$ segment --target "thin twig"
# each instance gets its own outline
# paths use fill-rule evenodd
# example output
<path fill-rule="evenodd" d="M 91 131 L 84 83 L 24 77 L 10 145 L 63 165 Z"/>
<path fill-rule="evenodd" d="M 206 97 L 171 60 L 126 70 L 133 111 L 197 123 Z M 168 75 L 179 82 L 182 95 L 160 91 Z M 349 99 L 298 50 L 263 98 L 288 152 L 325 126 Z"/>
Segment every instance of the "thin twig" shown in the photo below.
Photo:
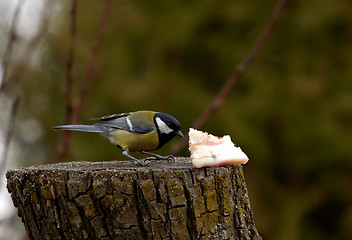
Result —
<path fill-rule="evenodd" d="M 259 51 L 271 33 L 287 1 L 288 0 L 279 0 L 276 4 L 272 13 L 261 33 L 257 39 L 248 53 L 243 59 L 236 67 L 234 72 L 223 86 L 221 89 L 200 116 L 194 123 L 191 128 L 201 129 L 208 120 L 214 113 L 223 103 L 225 99 L 239 80 L 243 73 L 258 54 Z M 170 152 L 175 155 L 182 151 L 186 147 L 188 142 L 188 138 L 186 137 L 180 141 L 172 147 Z"/>
<path fill-rule="evenodd" d="M 11 24 L 9 37 L 5 51 L 2 61 L 2 71 L 0 77 L 0 91 L 3 90 L 5 83 L 7 73 L 8 69 L 8 65 L 12 54 L 13 45 L 15 42 L 17 38 L 16 28 L 20 12 L 23 5 L 23 0 L 22 0 L 20 1 L 19 1 L 14 12 Z"/>
<path fill-rule="evenodd" d="M 66 113 L 66 117 L 65 124 L 73 124 L 73 108 L 72 91 L 73 79 L 72 75 L 72 71 L 74 64 L 75 47 L 77 30 L 77 6 L 78 0 L 72 0 L 72 3 L 70 13 L 70 39 L 69 46 L 67 63 L 66 68 L 66 82 L 65 97 Z M 67 156 L 69 148 L 69 140 L 71 135 L 71 131 L 64 131 L 63 136 L 61 143 L 59 147 L 57 162 L 64 162 Z"/>
<path fill-rule="evenodd" d="M 1 176 L 2 176 L 5 170 L 6 164 L 8 157 L 8 153 L 10 144 L 14 129 L 16 115 L 19 102 L 19 97 L 16 97 L 13 101 L 11 106 L 11 110 L 10 114 L 9 121 L 5 136 L 4 149 L 2 155 L 2 157 L 0 163 L 0 175 Z M 0 176 L 0 186 L 1 186 L 1 179 L 3 179 Z"/>

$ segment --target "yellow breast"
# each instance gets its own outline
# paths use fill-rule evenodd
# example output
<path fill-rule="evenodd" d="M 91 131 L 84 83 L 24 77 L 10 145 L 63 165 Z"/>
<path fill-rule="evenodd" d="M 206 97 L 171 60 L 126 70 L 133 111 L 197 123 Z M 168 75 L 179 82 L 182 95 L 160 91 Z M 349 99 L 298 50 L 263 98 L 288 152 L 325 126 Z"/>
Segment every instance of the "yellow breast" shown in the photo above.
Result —
<path fill-rule="evenodd" d="M 110 138 L 110 140 L 112 143 L 117 145 L 123 148 L 129 149 L 131 151 L 149 151 L 156 150 L 159 144 L 159 140 L 158 136 L 157 131 L 153 131 L 147 134 L 139 134 L 133 133 L 123 130 L 117 130 L 119 129 L 115 130 Z"/>

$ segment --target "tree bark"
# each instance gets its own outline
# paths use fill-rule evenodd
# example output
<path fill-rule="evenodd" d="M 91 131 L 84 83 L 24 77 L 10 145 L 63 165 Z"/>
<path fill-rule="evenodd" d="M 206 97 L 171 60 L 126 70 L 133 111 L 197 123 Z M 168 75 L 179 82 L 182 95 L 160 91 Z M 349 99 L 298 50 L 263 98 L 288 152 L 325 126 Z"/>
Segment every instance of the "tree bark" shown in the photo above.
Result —
<path fill-rule="evenodd" d="M 147 166 L 136 165 L 131 162 L 75 162 L 37 166 L 7 171 L 8 187 L 14 203 L 25 226 L 30 239 L 188 239 L 261 239 L 255 226 L 247 192 L 245 181 L 241 165 L 194 169 L 189 158 L 178 158 L 174 161 L 156 161 Z"/>

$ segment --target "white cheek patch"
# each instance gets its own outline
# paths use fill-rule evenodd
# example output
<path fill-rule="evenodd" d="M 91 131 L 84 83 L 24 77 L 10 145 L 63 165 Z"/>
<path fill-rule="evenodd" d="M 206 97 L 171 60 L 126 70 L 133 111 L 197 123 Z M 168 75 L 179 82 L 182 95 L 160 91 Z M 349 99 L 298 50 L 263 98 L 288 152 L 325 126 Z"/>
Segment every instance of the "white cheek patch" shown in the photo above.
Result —
<path fill-rule="evenodd" d="M 158 129 L 159 129 L 161 133 L 165 134 L 169 134 L 169 133 L 173 132 L 173 129 L 169 128 L 171 127 L 168 127 L 166 123 L 162 121 L 158 116 L 156 119 L 157 126 L 158 124 Z"/>

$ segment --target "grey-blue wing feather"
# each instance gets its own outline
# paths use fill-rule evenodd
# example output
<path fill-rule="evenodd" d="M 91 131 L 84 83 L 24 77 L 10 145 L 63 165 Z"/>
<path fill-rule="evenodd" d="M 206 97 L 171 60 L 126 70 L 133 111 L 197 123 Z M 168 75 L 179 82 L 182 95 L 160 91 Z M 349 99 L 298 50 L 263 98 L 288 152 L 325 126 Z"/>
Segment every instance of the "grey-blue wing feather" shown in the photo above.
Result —
<path fill-rule="evenodd" d="M 106 116 L 101 117 L 101 118 L 94 119 L 92 120 L 107 121 L 114 120 L 120 118 L 124 118 L 132 114 L 130 113 L 122 113 L 118 114 L 114 114 Z"/>
<path fill-rule="evenodd" d="M 134 124 L 132 130 L 133 132 L 142 134 L 146 134 L 151 132 L 155 130 L 156 129 L 154 125 L 138 125 Z"/>
<path fill-rule="evenodd" d="M 132 126 L 128 125 L 128 124 L 125 118 L 125 121 L 118 121 L 114 120 L 102 123 L 98 123 L 97 125 L 109 127 L 111 128 L 125 130 L 131 132 L 142 134 L 146 134 L 151 132 L 156 129 L 155 128 L 154 126 L 145 126 L 137 125 L 133 124 Z"/>
<path fill-rule="evenodd" d="M 132 131 L 136 133 L 145 134 L 149 133 L 157 129 L 156 128 L 156 127 L 153 120 L 153 116 L 154 116 L 153 112 L 144 111 L 140 111 L 127 117 L 129 120 L 130 124 L 132 127 Z"/>
<path fill-rule="evenodd" d="M 131 131 L 130 127 L 127 122 L 127 121 L 125 117 L 123 118 L 118 118 L 111 120 L 103 120 L 105 121 L 101 123 L 97 123 L 96 125 L 105 126 L 116 129 L 126 130 L 127 131 Z"/>
<path fill-rule="evenodd" d="M 103 121 L 100 123 L 95 124 L 97 125 L 109 127 L 115 129 L 119 129 L 141 134 L 146 134 L 151 132 L 155 130 L 156 128 L 153 122 L 144 121 L 144 119 L 140 120 L 137 120 L 132 117 L 130 119 L 129 116 L 133 113 L 123 113 L 119 114 L 115 114 L 107 116 L 104 116 L 96 120 Z"/>
<path fill-rule="evenodd" d="M 119 129 L 123 130 L 130 131 L 130 128 L 128 124 L 126 118 L 132 113 L 122 113 L 118 114 L 114 114 L 106 116 L 100 117 L 102 118 L 93 119 L 91 120 L 95 120 L 102 121 L 99 123 L 94 124 L 98 126 L 103 126 L 107 127 L 112 128 L 111 131 L 113 131 L 113 129 Z"/>
<path fill-rule="evenodd" d="M 152 123 L 147 122 L 143 121 L 138 121 L 131 119 L 127 119 L 129 115 L 129 114 L 124 116 L 120 115 L 119 117 L 112 117 L 113 115 L 109 118 L 111 120 L 104 119 L 102 123 L 98 123 L 97 125 L 106 126 L 112 128 L 124 130 L 135 133 L 144 134 L 150 133 L 156 129 L 155 125 Z"/>

